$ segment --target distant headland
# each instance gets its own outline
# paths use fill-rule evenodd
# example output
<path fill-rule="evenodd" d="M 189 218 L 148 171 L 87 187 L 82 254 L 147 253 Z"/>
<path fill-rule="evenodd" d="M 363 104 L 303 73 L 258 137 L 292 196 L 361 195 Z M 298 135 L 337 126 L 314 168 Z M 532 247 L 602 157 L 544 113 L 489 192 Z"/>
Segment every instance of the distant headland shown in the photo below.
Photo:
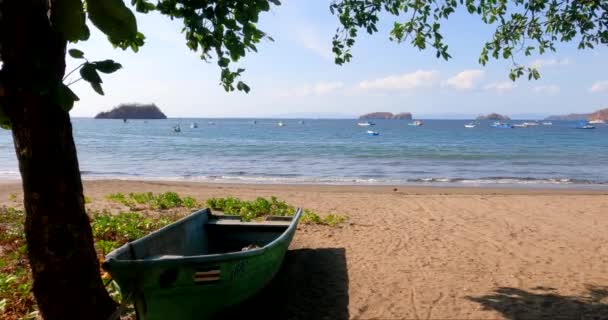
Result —
<path fill-rule="evenodd" d="M 591 113 L 579 113 L 581 114 L 573 113 L 565 115 L 552 115 L 544 119 L 546 120 L 587 120 L 591 121 L 592 120 L 599 120 L 608 121 L 608 108 L 604 108 Z"/>
<path fill-rule="evenodd" d="M 100 113 L 95 116 L 95 119 L 167 119 L 166 115 L 154 104 L 121 104 L 110 111 Z"/>
<path fill-rule="evenodd" d="M 411 120 L 412 118 L 412 114 L 408 112 L 404 112 L 396 114 L 394 114 L 390 112 L 375 112 L 366 114 L 360 116 L 359 119 L 392 119 L 407 120 Z"/>
<path fill-rule="evenodd" d="M 508 116 L 499 114 L 497 113 L 492 113 L 485 115 L 481 115 L 476 118 L 478 120 L 494 120 L 503 121 L 510 120 L 510 118 Z"/>

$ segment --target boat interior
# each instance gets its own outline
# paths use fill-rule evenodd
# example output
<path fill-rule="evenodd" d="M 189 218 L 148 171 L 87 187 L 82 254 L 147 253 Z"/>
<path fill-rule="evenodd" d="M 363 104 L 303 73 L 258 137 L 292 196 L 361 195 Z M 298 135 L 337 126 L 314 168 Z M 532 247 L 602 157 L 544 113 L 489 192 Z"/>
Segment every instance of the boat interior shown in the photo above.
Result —
<path fill-rule="evenodd" d="M 239 216 L 212 215 L 210 210 L 206 209 L 195 213 L 175 223 L 124 246 L 116 251 L 114 258 L 118 260 L 147 260 L 166 259 L 246 251 L 262 248 L 281 236 L 287 229 L 291 223 L 293 217 L 268 217 L 263 221 L 245 222 L 241 221 Z"/>

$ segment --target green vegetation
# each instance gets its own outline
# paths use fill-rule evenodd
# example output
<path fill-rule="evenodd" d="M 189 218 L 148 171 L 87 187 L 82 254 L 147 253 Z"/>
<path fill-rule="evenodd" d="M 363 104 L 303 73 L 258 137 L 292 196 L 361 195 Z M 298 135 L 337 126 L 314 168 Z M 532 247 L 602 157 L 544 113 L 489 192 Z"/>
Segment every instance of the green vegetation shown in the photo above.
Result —
<path fill-rule="evenodd" d="M 9 193 L 8 199 L 11 201 L 16 201 L 17 199 L 17 195 L 15 193 L 11 193 L 10 195 Z"/>
<path fill-rule="evenodd" d="M 131 212 L 125 212 L 115 215 L 96 212 L 91 216 L 91 225 L 98 252 L 106 253 L 129 241 L 135 240 L 178 219 L 181 216 L 175 215 L 171 216 L 147 217 L 137 213 Z"/>
<path fill-rule="evenodd" d="M 92 201 L 93 200 L 89 197 L 85 195 L 84 198 L 85 205 L 86 204 L 90 204 Z"/>
<path fill-rule="evenodd" d="M 181 198 L 176 192 L 168 192 L 157 194 L 153 194 L 152 192 L 140 193 L 130 193 L 126 196 L 121 192 L 116 193 L 107 195 L 106 198 L 115 202 L 121 203 L 132 209 L 137 208 L 138 205 L 146 205 L 151 209 L 158 209 L 163 210 L 167 209 L 183 207 L 191 209 L 200 205 L 194 198 L 188 196 Z"/>
<path fill-rule="evenodd" d="M 0 314 L 2 318 L 10 318 L 14 315 L 22 319 L 32 319 L 36 317 L 36 313 L 34 298 L 31 292 L 31 285 L 32 281 L 30 276 L 29 267 L 27 263 L 27 251 L 25 243 L 24 228 L 25 215 L 23 211 L 12 208 L 0 207 Z"/>
<path fill-rule="evenodd" d="M 269 200 L 259 197 L 252 201 L 243 200 L 229 196 L 225 198 L 211 198 L 207 200 L 207 206 L 214 210 L 218 210 L 228 215 L 240 215 L 244 221 L 251 221 L 268 215 L 281 216 L 292 216 L 296 213 L 296 208 L 280 200 L 273 196 Z M 317 224 L 333 226 L 337 225 L 346 221 L 346 217 L 334 214 L 330 214 L 323 217 L 312 211 L 307 209 L 303 209 L 301 222 L 308 224 Z"/>
<path fill-rule="evenodd" d="M 38 314 L 34 297 L 31 291 L 32 281 L 27 260 L 27 248 L 25 244 L 24 227 L 25 215 L 23 211 L 12 208 L 0 207 L 0 319 L 34 319 Z M 181 215 L 173 215 L 158 217 L 148 217 L 137 213 L 127 212 L 114 215 L 104 212 L 96 212 L 91 215 L 91 223 L 95 244 L 99 258 L 103 259 L 106 254 L 127 242 L 134 240 L 179 219 Z M 120 302 L 121 298 L 118 288 L 112 280 L 103 272 L 101 277 L 108 281 L 106 287 L 111 297 Z"/>

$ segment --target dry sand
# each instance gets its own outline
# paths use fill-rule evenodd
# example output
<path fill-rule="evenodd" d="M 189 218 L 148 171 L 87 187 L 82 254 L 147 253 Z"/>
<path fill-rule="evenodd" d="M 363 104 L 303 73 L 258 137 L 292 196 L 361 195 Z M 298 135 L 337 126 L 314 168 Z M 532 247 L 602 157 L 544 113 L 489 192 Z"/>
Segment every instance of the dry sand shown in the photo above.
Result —
<path fill-rule="evenodd" d="M 275 195 L 293 204 L 325 213 L 347 214 L 349 222 L 339 227 L 300 225 L 283 268 L 271 285 L 255 298 L 223 316 L 262 314 L 268 318 L 320 319 L 608 319 L 608 191 L 395 187 L 251 185 L 127 181 L 86 181 L 85 194 L 93 199 L 90 207 L 120 209 L 104 200 L 104 195 L 113 192 L 173 191 L 202 200 L 212 196 L 235 196 L 245 198 Z M 0 204 L 11 205 L 10 194 L 22 195 L 19 183 L 3 182 L 0 186 Z"/>

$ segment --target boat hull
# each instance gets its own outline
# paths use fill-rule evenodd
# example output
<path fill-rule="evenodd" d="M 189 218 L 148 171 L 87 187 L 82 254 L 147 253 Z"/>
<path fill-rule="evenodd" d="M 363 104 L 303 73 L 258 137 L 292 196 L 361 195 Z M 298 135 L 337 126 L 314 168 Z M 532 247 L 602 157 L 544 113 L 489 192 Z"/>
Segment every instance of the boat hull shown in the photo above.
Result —
<path fill-rule="evenodd" d="M 204 319 L 209 318 L 219 311 L 236 304 L 252 296 L 270 282 L 279 269 L 294 235 L 300 215 L 300 211 L 293 217 L 276 218 L 284 221 L 274 221 L 267 223 L 242 223 L 229 217 L 218 219 L 207 209 L 195 213 L 186 218 L 134 242 L 127 244 L 109 254 L 103 266 L 120 286 L 123 297 L 131 293 L 140 320 L 171 319 Z M 252 243 L 261 247 L 245 251 L 236 251 Z"/>

